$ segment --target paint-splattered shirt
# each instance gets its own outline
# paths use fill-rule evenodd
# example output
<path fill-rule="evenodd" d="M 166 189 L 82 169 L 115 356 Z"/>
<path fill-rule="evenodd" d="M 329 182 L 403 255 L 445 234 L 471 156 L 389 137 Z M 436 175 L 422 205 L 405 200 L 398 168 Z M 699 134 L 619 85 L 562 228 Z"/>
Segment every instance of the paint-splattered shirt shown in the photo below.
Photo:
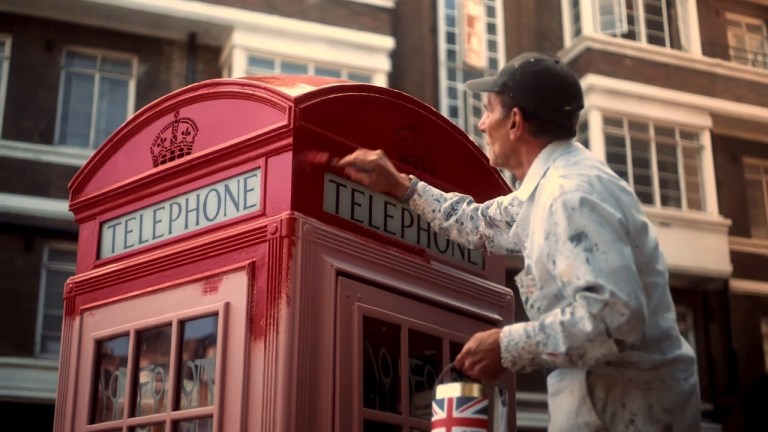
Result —
<path fill-rule="evenodd" d="M 588 371 L 599 378 L 602 370 L 618 370 L 630 380 L 634 371 L 645 377 L 650 370 L 652 380 L 674 381 L 657 387 L 661 393 L 682 391 L 696 400 L 691 415 L 698 419 L 698 388 L 694 353 L 678 331 L 674 306 L 668 285 L 667 267 L 653 228 L 634 193 L 609 167 L 576 142 L 556 142 L 547 146 L 536 159 L 518 189 L 510 195 L 479 204 L 464 195 L 442 192 L 422 182 L 418 185 L 410 206 L 428 219 L 432 226 L 458 242 L 496 254 L 522 253 L 526 265 L 516 278 L 521 300 L 531 321 L 506 325 L 501 332 L 502 364 L 509 369 L 523 371 L 541 367 Z M 666 426 L 667 415 L 653 414 L 661 423 L 648 423 L 648 427 Z M 640 407 L 625 407 L 626 416 L 636 415 Z M 550 412 L 554 403 L 550 386 Z M 609 414 L 601 413 L 600 418 L 605 419 Z"/>

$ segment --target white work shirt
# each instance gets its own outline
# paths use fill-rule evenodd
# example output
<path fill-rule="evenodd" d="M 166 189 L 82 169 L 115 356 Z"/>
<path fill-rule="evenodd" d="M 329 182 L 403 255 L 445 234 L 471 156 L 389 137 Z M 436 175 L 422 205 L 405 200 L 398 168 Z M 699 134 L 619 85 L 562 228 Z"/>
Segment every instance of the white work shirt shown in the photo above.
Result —
<path fill-rule="evenodd" d="M 637 430 L 691 431 L 700 429 L 700 401 L 695 355 L 678 330 L 674 305 L 669 291 L 667 267 L 652 225 L 633 191 L 610 168 L 581 145 L 570 141 L 550 143 L 537 157 L 516 192 L 478 205 L 467 195 L 442 192 L 421 181 L 408 205 L 430 221 L 431 226 L 461 244 L 496 254 L 522 253 L 526 265 L 515 278 L 529 321 L 504 326 L 500 339 L 503 365 L 508 369 L 524 371 L 540 367 L 557 369 L 548 376 L 550 431 Z"/>

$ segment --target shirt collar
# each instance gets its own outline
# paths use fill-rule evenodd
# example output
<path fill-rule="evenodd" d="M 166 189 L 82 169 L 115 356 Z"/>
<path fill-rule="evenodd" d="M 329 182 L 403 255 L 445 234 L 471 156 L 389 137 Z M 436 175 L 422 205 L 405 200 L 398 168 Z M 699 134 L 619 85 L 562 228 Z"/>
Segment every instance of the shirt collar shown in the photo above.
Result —
<path fill-rule="evenodd" d="M 542 178 L 552 164 L 561 156 L 573 148 L 573 141 L 567 140 L 555 141 L 549 144 L 538 154 L 523 180 L 519 184 L 519 188 L 514 194 L 522 201 L 526 201 L 536 188 Z"/>

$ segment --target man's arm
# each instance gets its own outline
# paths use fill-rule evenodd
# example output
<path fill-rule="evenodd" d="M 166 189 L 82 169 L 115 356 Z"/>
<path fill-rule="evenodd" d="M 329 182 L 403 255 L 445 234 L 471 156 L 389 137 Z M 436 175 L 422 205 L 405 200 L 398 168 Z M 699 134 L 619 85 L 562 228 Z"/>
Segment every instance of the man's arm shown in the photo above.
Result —
<path fill-rule="evenodd" d="M 622 224 L 622 217 L 603 202 L 579 193 L 571 192 L 552 201 L 533 229 L 533 237 L 549 243 L 539 249 L 540 253 L 533 257 L 533 266 L 540 266 L 539 274 L 552 276 L 552 280 L 538 280 L 536 284 L 557 284 L 557 291 L 565 297 L 565 306 L 542 315 L 538 320 L 509 325 L 502 330 L 500 338 L 503 366 L 516 370 L 527 370 L 542 366 L 553 367 L 584 367 L 609 360 L 621 351 L 625 345 L 637 343 L 644 333 L 647 316 L 645 295 L 635 263 L 632 247 Z"/>
<path fill-rule="evenodd" d="M 475 203 L 472 197 L 455 193 L 446 193 L 423 182 L 419 182 L 412 197 L 406 203 L 428 221 L 432 228 L 459 243 L 472 248 L 485 250 L 491 253 L 506 254 L 519 251 L 520 247 L 510 240 L 509 233 L 517 219 L 522 203 L 513 194 L 480 204 Z M 343 158 L 337 163 L 351 179 L 377 192 L 384 193 L 399 199 L 403 198 L 411 188 L 412 180 L 403 173 L 398 172 L 382 150 L 360 149 Z"/>
<path fill-rule="evenodd" d="M 646 303 L 643 288 L 636 267 L 632 248 L 619 214 L 600 201 L 577 192 L 570 192 L 554 199 L 533 229 L 532 236 L 544 242 L 536 248 L 532 265 L 544 267 L 538 274 L 555 276 L 552 280 L 538 280 L 535 284 L 556 284 L 556 292 L 565 296 L 566 306 L 548 312 L 535 321 L 512 324 L 502 328 L 500 339 L 502 364 L 508 369 L 526 370 L 541 366 L 552 367 L 585 367 L 609 360 L 621 351 L 625 345 L 638 342 L 644 332 L 647 316 Z"/>
<path fill-rule="evenodd" d="M 523 203 L 513 195 L 509 195 L 491 200 L 481 204 L 475 203 L 473 197 L 456 193 L 446 193 L 421 181 L 407 204 L 428 221 L 432 228 L 455 241 L 471 248 L 482 249 L 494 254 L 510 254 L 520 250 L 520 246 L 512 241 L 509 234 L 517 220 Z"/>

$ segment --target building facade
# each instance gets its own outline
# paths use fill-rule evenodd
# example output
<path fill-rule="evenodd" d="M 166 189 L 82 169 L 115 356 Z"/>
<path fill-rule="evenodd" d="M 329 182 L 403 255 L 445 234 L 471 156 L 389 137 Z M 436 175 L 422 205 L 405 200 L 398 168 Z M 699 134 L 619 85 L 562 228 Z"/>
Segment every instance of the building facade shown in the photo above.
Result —
<path fill-rule="evenodd" d="M 0 253 L 3 257 L 1 322 L 11 330 L 0 344 L 0 412 L 26 414 L 44 423 L 53 416 L 63 283 L 74 270 L 77 230 L 67 206 L 69 180 L 98 145 L 132 113 L 154 100 L 184 86 L 204 79 L 270 73 L 314 74 L 367 82 L 404 91 L 435 107 L 484 146 L 477 124 L 482 114 L 482 98 L 463 89 L 465 80 L 491 74 L 519 52 L 534 50 L 558 56 L 580 75 L 586 103 L 578 139 L 600 156 L 635 189 L 657 229 L 670 270 L 670 281 L 681 330 L 698 354 L 704 424 L 708 430 L 764 430 L 768 374 L 768 172 L 768 0 L 541 0 L 534 2 L 503 0 L 236 0 L 203 1 L 160 0 L 6 0 L 0 3 Z M 518 375 L 518 430 L 544 430 L 547 421 L 544 371 Z M 514 257 L 509 260 L 508 285 L 513 289 L 520 262 Z M 517 318 L 525 319 L 521 304 Z"/>

